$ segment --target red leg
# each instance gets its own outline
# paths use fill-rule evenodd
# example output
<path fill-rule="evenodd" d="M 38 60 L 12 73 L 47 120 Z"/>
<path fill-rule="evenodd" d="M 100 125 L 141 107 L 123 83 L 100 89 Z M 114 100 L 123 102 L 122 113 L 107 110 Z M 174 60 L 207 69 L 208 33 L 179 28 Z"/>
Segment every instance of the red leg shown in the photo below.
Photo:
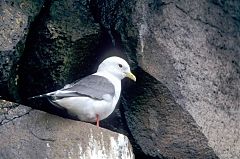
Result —
<path fill-rule="evenodd" d="M 99 116 L 100 115 L 96 114 L 96 126 L 99 127 Z"/>

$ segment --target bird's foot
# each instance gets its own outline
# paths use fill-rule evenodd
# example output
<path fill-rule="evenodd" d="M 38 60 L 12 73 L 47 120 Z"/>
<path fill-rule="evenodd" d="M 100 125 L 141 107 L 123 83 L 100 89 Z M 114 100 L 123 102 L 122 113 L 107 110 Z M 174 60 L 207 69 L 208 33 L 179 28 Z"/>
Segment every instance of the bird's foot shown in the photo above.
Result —
<path fill-rule="evenodd" d="M 99 116 L 100 115 L 96 114 L 96 126 L 99 127 Z"/>

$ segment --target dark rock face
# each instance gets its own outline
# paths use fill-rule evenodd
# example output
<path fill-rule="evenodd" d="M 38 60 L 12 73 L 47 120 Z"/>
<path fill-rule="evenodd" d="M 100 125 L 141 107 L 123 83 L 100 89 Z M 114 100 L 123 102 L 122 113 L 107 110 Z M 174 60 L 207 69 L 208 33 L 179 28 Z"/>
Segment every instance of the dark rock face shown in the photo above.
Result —
<path fill-rule="evenodd" d="M 46 3 L 46 7 L 42 10 L 40 14 L 31 31 L 27 40 L 26 54 L 21 59 L 19 71 L 19 82 L 21 85 L 19 91 L 23 99 L 30 96 L 39 94 L 44 92 L 47 90 L 54 90 L 61 87 L 65 84 L 77 79 L 92 71 L 93 63 L 96 63 L 95 57 L 99 56 L 95 50 L 100 40 L 100 35 L 101 31 L 98 23 L 95 23 L 88 7 L 88 1 L 82 1 L 70 0 L 64 1 L 54 1 Z M 24 89 L 29 87 L 33 89 Z"/>
<path fill-rule="evenodd" d="M 0 155 L 1 159 L 18 158 L 51 158 L 55 159 L 64 158 L 70 158 L 77 159 L 81 158 L 85 159 L 92 158 L 100 158 L 133 159 L 134 157 L 131 146 L 126 136 L 93 126 L 92 124 L 89 124 L 78 121 L 69 120 L 40 111 L 31 109 L 31 108 L 21 105 L 17 107 L 12 107 L 13 103 L 0 101 L 0 111 L 3 106 L 10 108 L 10 109 L 0 116 L 0 119 L 5 118 L 0 123 L 1 142 L 0 149 Z"/>
<path fill-rule="evenodd" d="M 191 114 L 201 128 L 203 132 L 209 140 L 209 144 L 221 158 L 239 158 L 240 152 L 238 146 L 240 143 L 239 136 L 240 98 L 240 44 L 240 40 L 239 1 L 186 1 L 182 0 L 177 2 L 163 1 L 160 6 L 157 6 L 154 1 L 138 1 L 132 19 L 139 32 L 139 41 L 137 49 L 137 57 L 140 66 L 147 72 L 156 78 L 169 88 L 177 103 L 179 104 Z"/>
<path fill-rule="evenodd" d="M 208 140 L 202 133 L 189 113 L 176 103 L 170 92 L 166 87 L 153 77 L 139 68 L 134 72 L 137 76 L 137 81 L 135 85 L 132 85 L 124 92 L 123 97 L 124 112 L 127 124 L 134 139 L 144 153 L 149 156 L 159 158 L 218 158 L 210 147 L 208 147 Z"/>
<path fill-rule="evenodd" d="M 240 53 L 240 33 L 240 16 L 239 12 L 240 4 L 238 0 L 169 1 L 143 0 L 134 1 L 122 0 L 112 0 L 80 1 L 76 0 L 44 1 L 36 1 L 32 0 L 24 1 L 19 0 L 16 4 L 11 1 L 1 1 L 2 13 L 5 21 L 0 24 L 2 28 L 0 42 L 0 66 L 3 70 L 0 75 L 0 95 L 26 103 L 34 107 L 59 115 L 68 117 L 66 113 L 51 107 L 41 100 L 28 103 L 27 97 L 55 90 L 81 77 L 94 72 L 98 64 L 106 57 L 112 55 L 117 55 L 125 58 L 137 74 L 137 83 L 133 84 L 124 79 L 123 97 L 116 111 L 107 119 L 99 124 L 104 127 L 128 135 L 137 158 L 218 158 L 239 158 L 240 132 L 239 118 L 240 114 Z M 111 54 L 103 52 L 114 46 L 124 52 Z"/>
<path fill-rule="evenodd" d="M 17 64 L 23 52 L 25 46 L 26 36 L 29 30 L 30 23 L 32 22 L 34 18 L 39 12 L 43 4 L 43 0 L 30 1 L 18 0 L 5 0 L 0 2 L 0 17 L 1 15 L 0 24 L 0 71 L 1 69 L 0 76 L 0 96 L 9 96 L 9 92 L 11 95 L 11 87 L 15 87 L 10 85 L 15 85 L 18 77 L 14 74 L 18 68 Z"/>

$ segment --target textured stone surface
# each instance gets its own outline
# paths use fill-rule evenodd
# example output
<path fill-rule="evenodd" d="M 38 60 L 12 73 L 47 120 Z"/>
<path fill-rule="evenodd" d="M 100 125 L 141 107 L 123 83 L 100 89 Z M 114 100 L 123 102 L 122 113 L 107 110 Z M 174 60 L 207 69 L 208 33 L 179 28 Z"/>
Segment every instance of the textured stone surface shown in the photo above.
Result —
<path fill-rule="evenodd" d="M 83 122 L 66 119 L 40 111 L 21 105 L 11 109 L 5 113 L 5 120 L 0 125 L 0 131 L 1 135 L 0 142 L 1 142 L 0 149 L 0 158 L 4 159 L 15 158 L 50 158 L 57 159 L 61 158 L 78 159 L 106 158 L 119 159 L 133 159 L 134 157 L 131 146 L 126 136 L 109 131 Z M 9 102 L 4 102 L 5 106 L 13 104 Z M 1 118 L 4 115 L 0 115 Z"/>
<path fill-rule="evenodd" d="M 38 19 L 35 21 L 26 43 L 27 44 L 24 56 L 22 57 L 18 73 L 20 86 L 17 88 L 19 93 L 23 99 L 30 96 L 39 94 L 50 90 L 54 90 L 61 87 L 65 84 L 74 81 L 80 77 L 85 76 L 87 72 L 91 72 L 94 67 L 93 63 L 95 63 L 94 57 L 96 57 L 98 52 L 95 51 L 96 46 L 98 45 L 101 31 L 98 23 L 95 23 L 90 11 L 88 4 L 88 1 L 68 0 L 69 1 L 62 0 L 60 1 L 46 1 L 45 7 L 41 12 Z M 32 88 L 26 90 L 28 87 Z"/>
<path fill-rule="evenodd" d="M 139 41 L 136 54 L 139 64 L 144 70 L 152 75 L 168 87 L 176 100 L 184 109 L 188 110 L 209 140 L 209 144 L 221 158 L 239 158 L 240 151 L 239 147 L 240 143 L 240 79 L 240 40 L 239 1 L 188 1 L 183 0 L 179 1 L 162 1 L 158 7 L 154 1 L 137 1 L 135 9 L 136 11 L 132 16 L 133 24 L 137 24 Z"/>
<path fill-rule="evenodd" d="M 144 153 L 150 157 L 163 158 L 218 158 L 214 152 L 213 149 L 208 146 L 208 140 L 200 130 L 190 114 L 179 105 L 175 101 L 169 90 L 164 85 L 148 74 L 139 68 L 135 72 L 137 75 L 137 81 L 135 85 L 131 85 L 123 95 L 123 100 L 125 112 L 124 112 L 128 126 L 133 137 Z"/>
<path fill-rule="evenodd" d="M 140 106 L 146 105 L 145 101 L 151 101 L 156 105 L 169 104 L 157 99 L 163 96 L 166 100 L 174 103 L 170 110 L 154 106 L 154 110 L 160 113 L 159 117 L 149 118 L 149 121 L 155 122 L 163 118 L 167 120 L 159 122 L 164 126 L 149 127 L 149 125 L 141 125 L 140 119 L 147 122 L 135 114 L 135 102 L 128 104 L 134 107 L 126 107 L 129 99 L 125 98 L 114 113 L 107 119 L 101 122 L 102 126 L 128 135 L 138 156 L 150 158 L 172 157 L 172 150 L 179 150 L 174 155 L 185 156 L 193 156 L 199 154 L 207 155 L 216 157 L 207 144 L 213 149 L 220 158 L 240 158 L 240 126 L 239 122 L 240 116 L 239 104 L 240 100 L 240 44 L 240 16 L 239 12 L 240 5 L 239 0 L 211 0 L 193 1 L 181 0 L 177 1 L 163 0 L 159 1 L 153 0 L 140 0 L 136 1 L 122 0 L 107 0 L 85 1 L 70 0 L 50 1 L 46 0 L 39 14 L 31 25 L 30 31 L 24 30 L 35 16 L 41 7 L 42 1 L 27 0 L 20 1 L 6 1 L 1 1 L 1 20 L 7 20 L 0 24 L 4 31 L 0 34 L 8 38 L 0 38 L 1 48 L 7 48 L 16 47 L 12 49 L 2 51 L 0 62 L 2 69 L 0 93 L 5 95 L 9 89 L 10 96 L 19 101 L 19 94 L 23 101 L 30 96 L 55 90 L 70 82 L 93 72 L 102 59 L 110 54 L 103 54 L 103 51 L 113 46 L 125 51 L 121 56 L 126 58 L 133 68 L 140 66 L 145 72 L 137 71 L 142 81 L 148 81 L 143 75 L 155 77 L 159 82 L 156 87 L 142 84 L 132 87 L 130 82 L 131 89 L 148 94 L 147 99 L 137 101 Z M 42 102 L 34 101 L 31 106 L 46 110 L 58 115 L 66 116 L 66 114 Z M 155 113 L 148 105 L 137 114 Z M 189 129 L 191 138 L 189 143 L 183 139 Z M 167 144 L 175 143 L 168 147 L 163 147 L 155 141 L 163 141 Z M 22 53 L 21 60 L 17 66 L 17 72 L 14 64 Z M 161 114 L 162 111 L 166 113 L 177 112 L 175 116 Z M 11 106 L 0 111 L 3 113 L 16 106 Z M 183 132 L 176 132 L 175 123 L 177 128 L 182 128 Z M 164 91 L 158 90 L 162 88 L 167 92 L 165 97 Z M 169 93 L 162 85 L 166 86 L 170 91 Z M 159 96 L 150 92 L 159 92 Z M 151 137 L 145 131 L 153 133 Z M 23 44 L 27 45 L 23 52 Z M 191 147 L 187 145 L 194 145 L 194 151 Z M 196 136 L 196 141 L 201 140 L 198 144 L 194 140 Z M 26 43 L 25 41 L 26 33 L 28 37 Z M 197 124 L 195 128 L 193 118 Z M 2 118 L 4 122 L 9 119 Z M 155 135 L 163 137 L 159 139 Z"/>
<path fill-rule="evenodd" d="M 8 96 L 8 90 L 10 89 L 8 85 L 10 83 L 10 79 L 12 80 L 11 84 L 15 86 L 17 78 L 15 75 L 15 71 L 19 68 L 17 64 L 23 52 L 25 45 L 26 37 L 29 30 L 30 23 L 32 22 L 34 18 L 39 12 L 43 4 L 43 0 L 1 0 L 0 3 L 0 71 L 1 69 L 0 76 L 0 95 Z"/>

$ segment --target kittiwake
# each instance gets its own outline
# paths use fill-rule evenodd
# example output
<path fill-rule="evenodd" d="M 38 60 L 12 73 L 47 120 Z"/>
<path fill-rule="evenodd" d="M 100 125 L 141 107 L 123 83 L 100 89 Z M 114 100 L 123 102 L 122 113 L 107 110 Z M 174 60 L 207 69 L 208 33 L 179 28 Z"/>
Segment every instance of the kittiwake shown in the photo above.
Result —
<path fill-rule="evenodd" d="M 121 80 L 126 77 L 127 77 L 136 82 L 136 78 L 132 72 L 131 72 L 129 64 L 123 59 L 119 57 L 113 56 L 104 60 L 99 66 L 96 73 L 92 74 L 74 82 L 70 84 L 65 85 L 62 89 L 52 92 L 37 96 L 31 98 L 42 97 L 47 97 L 52 104 L 56 106 L 65 108 L 69 113 L 75 115 L 79 120 L 87 122 L 96 122 L 96 124 L 99 128 L 99 121 L 104 119 L 108 117 L 114 110 L 119 99 L 121 91 Z"/>

